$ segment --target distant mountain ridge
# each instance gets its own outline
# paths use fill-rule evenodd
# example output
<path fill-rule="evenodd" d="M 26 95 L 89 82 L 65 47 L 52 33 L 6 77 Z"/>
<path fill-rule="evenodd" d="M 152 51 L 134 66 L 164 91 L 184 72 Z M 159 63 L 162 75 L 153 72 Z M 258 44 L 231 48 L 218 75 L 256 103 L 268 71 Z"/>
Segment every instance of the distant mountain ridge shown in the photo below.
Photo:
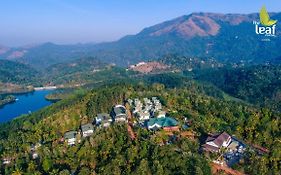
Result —
<path fill-rule="evenodd" d="M 6 50 L 0 47 L 0 58 L 14 60 L 31 65 L 38 68 L 45 68 L 51 65 L 69 61 L 86 56 L 96 57 L 104 62 L 115 63 L 120 66 L 127 66 L 141 61 L 154 60 L 168 54 L 175 54 L 194 57 L 212 57 L 221 62 L 236 62 L 243 61 L 252 64 L 270 62 L 274 59 L 281 56 L 281 37 L 280 39 L 281 29 L 277 23 L 277 32 L 276 37 L 271 37 L 269 42 L 263 41 L 263 37 L 256 34 L 253 20 L 259 21 L 259 13 L 247 14 L 229 14 L 207 13 L 191 13 L 193 14 L 183 16 L 146 28 L 136 35 L 132 35 L 126 36 L 117 41 L 113 42 L 94 44 L 62 45 L 57 45 L 50 43 L 40 45 L 29 48 L 19 48 Z M 270 18 L 281 21 L 281 13 L 270 13 Z"/>
<path fill-rule="evenodd" d="M 198 36 L 204 37 L 205 36 L 214 36 L 218 34 L 221 27 L 218 22 L 225 22 L 231 25 L 238 25 L 242 22 L 250 22 L 257 18 L 257 14 L 245 15 L 236 15 L 226 14 L 226 15 L 215 13 L 191 13 L 193 14 L 184 16 L 162 23 L 156 25 L 145 29 L 138 34 L 142 35 L 155 36 L 159 36 L 167 34 L 171 34 L 173 33 L 188 39 Z"/>
<path fill-rule="evenodd" d="M 281 42 L 280 38 L 281 28 L 277 25 L 277 37 L 271 38 L 271 42 L 262 42 L 263 38 L 255 33 L 255 27 L 252 22 L 254 20 L 259 21 L 259 14 L 247 14 L 249 15 L 233 14 L 197 13 L 193 13 L 193 14 L 170 20 L 145 29 L 136 35 L 125 37 L 114 44 L 124 51 L 133 52 L 135 60 L 142 57 L 142 59 L 159 57 L 168 54 L 175 54 L 187 56 L 208 57 L 213 57 L 220 61 L 230 61 L 237 62 L 243 60 L 255 63 L 255 62 L 259 63 L 270 60 L 281 55 L 277 52 L 280 48 Z M 271 13 L 271 18 L 281 20 L 281 13 Z M 132 59 L 128 58 L 129 63 Z M 119 47 L 124 44 L 123 48 Z M 121 56 L 126 59 L 125 55 Z"/>
<path fill-rule="evenodd" d="M 11 49 L 5 46 L 0 45 L 0 55 L 1 55 L 6 53 Z"/>

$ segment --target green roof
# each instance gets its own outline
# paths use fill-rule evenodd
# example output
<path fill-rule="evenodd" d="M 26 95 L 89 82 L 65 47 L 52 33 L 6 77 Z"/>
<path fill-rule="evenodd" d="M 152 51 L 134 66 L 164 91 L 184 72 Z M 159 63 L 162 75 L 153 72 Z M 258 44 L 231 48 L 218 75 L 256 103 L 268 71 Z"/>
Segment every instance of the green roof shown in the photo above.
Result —
<path fill-rule="evenodd" d="M 161 126 L 162 127 L 168 127 L 177 126 L 178 124 L 178 123 L 174 118 L 168 117 L 164 117 L 162 118 L 151 118 L 147 123 L 148 126 L 153 126 L 151 125 L 157 124 Z"/>

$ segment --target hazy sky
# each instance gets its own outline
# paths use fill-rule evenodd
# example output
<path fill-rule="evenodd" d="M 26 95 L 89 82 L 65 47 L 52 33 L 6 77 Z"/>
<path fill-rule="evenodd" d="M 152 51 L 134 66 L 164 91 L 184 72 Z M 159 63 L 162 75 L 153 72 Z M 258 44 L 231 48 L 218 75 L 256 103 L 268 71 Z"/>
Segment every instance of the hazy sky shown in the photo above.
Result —
<path fill-rule="evenodd" d="M 16 46 L 28 44 L 47 42 L 54 42 L 59 44 L 78 43 L 109 41 L 118 39 L 123 36 L 129 34 L 135 34 L 144 28 L 182 15 L 194 12 L 209 12 L 232 13 L 247 13 L 258 12 L 263 5 L 266 5 L 268 11 L 277 12 L 281 12 L 281 0 L 0 0 L 0 44 L 11 46 Z"/>

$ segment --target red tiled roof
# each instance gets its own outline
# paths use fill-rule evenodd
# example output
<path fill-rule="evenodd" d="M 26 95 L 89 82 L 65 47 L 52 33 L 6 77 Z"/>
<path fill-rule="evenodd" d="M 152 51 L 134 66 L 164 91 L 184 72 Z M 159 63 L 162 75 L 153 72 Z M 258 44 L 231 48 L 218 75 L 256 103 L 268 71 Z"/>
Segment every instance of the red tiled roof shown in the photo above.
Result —
<path fill-rule="evenodd" d="M 170 127 L 163 127 L 163 130 L 166 131 L 179 131 L 179 127 L 177 126 L 172 126 Z"/>

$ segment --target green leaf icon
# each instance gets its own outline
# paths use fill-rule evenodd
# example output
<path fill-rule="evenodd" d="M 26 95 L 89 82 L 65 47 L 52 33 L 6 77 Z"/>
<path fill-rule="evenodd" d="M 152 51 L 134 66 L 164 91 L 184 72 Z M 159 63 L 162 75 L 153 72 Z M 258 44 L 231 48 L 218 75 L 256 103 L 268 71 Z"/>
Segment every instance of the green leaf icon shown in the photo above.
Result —
<path fill-rule="evenodd" d="M 277 23 L 277 20 L 271 20 L 269 15 L 267 11 L 265 6 L 263 6 L 260 12 L 260 21 L 262 25 L 267 26 L 271 26 Z"/>

